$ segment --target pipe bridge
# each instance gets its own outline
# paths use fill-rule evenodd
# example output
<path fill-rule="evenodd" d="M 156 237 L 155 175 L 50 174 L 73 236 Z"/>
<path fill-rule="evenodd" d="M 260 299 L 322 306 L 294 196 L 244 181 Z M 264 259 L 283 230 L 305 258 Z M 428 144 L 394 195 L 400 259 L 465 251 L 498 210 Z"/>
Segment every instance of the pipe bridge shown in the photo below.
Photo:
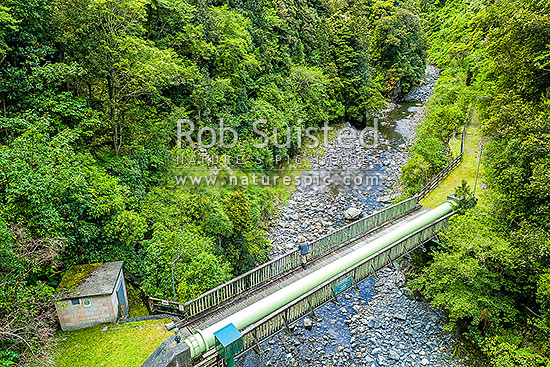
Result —
<path fill-rule="evenodd" d="M 185 303 L 180 303 L 157 299 L 150 299 L 153 309 L 157 312 L 177 315 L 182 318 L 178 325 L 185 339 L 179 341 L 177 336 L 170 337 L 149 357 L 142 367 L 159 366 L 222 366 L 224 358 L 228 366 L 233 366 L 235 356 L 250 350 L 260 351 L 260 343 L 282 330 L 289 330 L 290 325 L 327 302 L 336 300 L 336 294 L 370 277 L 376 277 L 376 271 L 417 249 L 436 237 L 446 226 L 449 218 L 454 215 L 459 204 L 459 199 L 452 197 L 431 211 L 418 205 L 418 195 L 382 209 L 317 240 L 310 244 L 311 259 L 306 270 L 302 269 L 299 251 L 295 250 L 262 265 Z"/>

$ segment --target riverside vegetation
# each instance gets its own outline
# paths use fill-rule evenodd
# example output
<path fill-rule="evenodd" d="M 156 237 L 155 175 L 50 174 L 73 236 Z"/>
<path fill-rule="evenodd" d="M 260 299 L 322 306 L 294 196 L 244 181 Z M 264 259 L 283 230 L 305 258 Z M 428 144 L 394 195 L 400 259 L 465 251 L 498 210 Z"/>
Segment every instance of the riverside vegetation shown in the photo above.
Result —
<path fill-rule="evenodd" d="M 430 254 L 413 285 L 450 314 L 451 326 L 465 332 L 497 366 L 545 365 L 547 358 L 550 310 L 550 274 L 548 270 L 549 176 L 548 134 L 550 65 L 548 4 L 543 1 L 396 1 L 335 1 L 93 0 L 1 0 L 0 15 L 0 365 L 33 365 L 50 360 L 55 318 L 53 307 L 55 289 L 63 271 L 75 264 L 121 260 L 147 295 L 166 298 L 171 296 L 170 261 L 182 254 L 175 266 L 177 299 L 182 302 L 264 261 L 270 249 L 265 228 L 286 191 L 280 188 L 175 185 L 174 175 L 188 169 L 210 169 L 202 152 L 186 144 L 178 150 L 174 122 L 182 118 L 193 120 L 196 126 L 217 129 L 219 120 L 239 131 L 239 141 L 233 149 L 210 148 L 206 154 L 233 162 L 224 168 L 236 174 L 267 173 L 280 160 L 299 153 L 298 136 L 293 133 L 289 147 L 272 144 L 260 149 L 254 148 L 253 121 L 263 119 L 268 131 L 321 126 L 324 121 L 358 121 L 411 89 L 424 72 L 429 38 L 430 59 L 443 70 L 425 122 L 411 151 L 412 158 L 402 175 L 411 194 L 446 163 L 445 145 L 462 120 L 470 102 L 475 101 L 486 138 L 491 140 L 486 154 L 488 203 L 455 220 L 446 240 Z M 184 158 L 186 167 L 176 167 L 173 157 Z M 240 153 L 247 157 L 242 165 L 234 165 Z M 280 144 L 285 134 L 275 137 Z"/>
<path fill-rule="evenodd" d="M 476 188 L 482 199 L 474 210 L 453 219 L 440 244 L 416 261 L 419 269 L 410 285 L 421 292 L 431 303 L 449 315 L 449 327 L 462 334 L 468 342 L 467 354 L 476 349 L 481 360 L 492 366 L 550 366 L 550 136 L 550 4 L 546 1 L 521 0 L 517 1 L 474 1 L 452 0 L 447 2 L 431 1 L 416 1 L 416 9 L 422 19 L 430 44 L 429 59 L 443 70 L 434 93 L 428 104 L 428 113 L 412 149 L 412 158 L 403 170 L 403 179 L 410 193 L 414 193 L 448 162 L 445 158 L 446 145 L 454 133 L 458 134 L 470 105 L 474 105 L 484 141 L 482 164 L 486 179 Z M 476 172 L 473 168 L 471 177 L 463 177 L 473 186 Z"/>
<path fill-rule="evenodd" d="M 0 365 L 33 365 L 50 360 L 55 323 L 54 304 L 56 287 L 63 272 L 72 265 L 124 259 L 126 272 L 149 296 L 171 298 L 170 262 L 182 253 L 174 267 L 177 299 L 182 302 L 247 270 L 267 257 L 269 250 L 266 228 L 275 208 L 286 194 L 282 188 L 175 185 L 174 174 L 211 169 L 207 159 L 228 159 L 224 169 L 235 174 L 265 173 L 299 151 L 298 136 L 294 133 L 288 146 L 272 143 L 261 149 L 254 148 L 253 121 L 264 120 L 265 131 L 322 126 L 324 122 L 355 121 L 385 106 L 385 101 L 408 91 L 425 71 L 426 45 L 419 18 L 404 4 L 379 1 L 315 1 L 117 0 L 1 0 L 0 13 Z M 205 152 L 185 144 L 178 150 L 175 122 L 179 119 L 191 119 L 197 128 L 218 128 L 218 120 L 240 133 L 236 147 L 230 149 L 212 148 Z M 285 133 L 275 137 L 281 144 Z"/>

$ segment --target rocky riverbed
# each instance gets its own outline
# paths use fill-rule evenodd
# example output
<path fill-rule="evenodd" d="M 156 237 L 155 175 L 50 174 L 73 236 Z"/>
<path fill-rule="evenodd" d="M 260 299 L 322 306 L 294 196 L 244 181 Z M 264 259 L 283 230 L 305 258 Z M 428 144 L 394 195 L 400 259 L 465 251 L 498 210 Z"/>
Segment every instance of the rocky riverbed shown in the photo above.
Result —
<path fill-rule="evenodd" d="M 251 351 L 238 358 L 236 365 L 245 367 L 260 366 L 340 366 L 344 367 L 417 366 L 446 367 L 460 366 L 451 353 L 455 342 L 454 337 L 443 329 L 444 324 L 441 317 L 424 303 L 416 301 L 408 296 L 408 288 L 401 288 L 405 283 L 405 277 L 401 270 L 392 266 L 379 271 L 377 280 L 368 279 L 359 284 L 359 292 L 349 291 L 338 297 L 339 304 L 329 303 L 316 310 L 315 316 L 307 316 L 291 327 L 292 334 L 282 332 L 261 345 L 261 354 Z"/>
<path fill-rule="evenodd" d="M 422 102 L 405 102 L 400 104 L 390 103 L 385 111 L 381 111 L 374 126 L 366 129 L 346 124 L 339 126 L 332 140 L 324 147 L 324 153 L 320 155 L 306 155 L 312 167 L 300 174 L 301 181 L 270 226 L 270 238 L 272 245 L 271 257 L 277 257 L 294 248 L 300 235 L 312 241 L 347 223 L 346 219 L 353 219 L 370 213 L 388 204 L 399 195 L 401 168 L 408 160 L 408 148 L 414 140 L 416 126 L 423 116 L 424 110 Z M 364 134 L 362 140 L 359 134 Z"/>
<path fill-rule="evenodd" d="M 292 334 L 280 333 L 261 345 L 262 353 L 247 352 L 236 361 L 238 366 L 334 366 L 369 367 L 392 366 L 425 366 L 444 367 L 461 365 L 452 357 L 453 337 L 443 330 L 444 323 L 441 317 L 425 303 L 409 297 L 405 276 L 396 263 L 378 272 L 376 280 L 368 279 L 359 284 L 359 292 L 349 291 L 339 296 L 338 304 L 328 303 L 292 326 Z M 312 241 L 347 223 L 345 218 L 362 216 L 390 203 L 399 193 L 400 172 L 408 157 L 407 149 L 415 139 L 416 126 L 425 113 L 424 103 L 432 93 L 440 71 L 428 65 L 420 87 L 405 96 L 402 102 L 389 104 L 387 109 L 380 112 L 377 128 L 366 133 L 372 143 L 364 147 L 357 135 L 363 128 L 347 124 L 339 127 L 335 136 L 325 148 L 322 156 L 310 155 L 311 169 L 303 172 L 300 177 L 316 177 L 329 179 L 300 183 L 271 226 L 272 258 L 294 249 L 300 234 Z M 362 182 L 346 181 L 345 177 L 364 177 Z M 379 140 L 373 145 L 375 133 Z"/>
<path fill-rule="evenodd" d="M 440 70 L 430 65 L 427 65 L 426 69 L 425 74 L 422 78 L 419 87 L 406 94 L 403 98 L 403 101 L 419 101 L 426 102 L 433 92 L 437 81 L 440 74 Z"/>
<path fill-rule="evenodd" d="M 373 119 L 372 124 L 369 128 L 353 126 L 349 124 L 339 126 L 335 135 L 324 148 L 324 154 L 307 155 L 300 158 L 309 160 L 312 168 L 301 173 L 302 180 L 270 226 L 270 240 L 272 244 L 271 258 L 277 257 L 295 248 L 299 236 L 304 236 L 308 241 L 312 241 L 333 231 L 337 228 L 347 223 L 346 218 L 353 219 L 370 213 L 388 204 L 399 195 L 401 167 L 408 161 L 408 148 L 415 139 L 417 125 L 425 113 L 424 103 L 432 93 L 440 71 L 432 66 L 428 65 L 420 86 L 406 95 L 401 103 L 389 103 L 387 109 L 379 112 Z M 361 132 L 365 133 L 362 140 Z"/>
<path fill-rule="evenodd" d="M 305 236 L 310 242 L 333 231 L 346 223 L 344 212 L 353 213 L 352 218 L 368 213 L 392 201 L 397 195 L 400 170 L 407 158 L 406 142 L 396 137 L 392 138 L 380 132 L 377 146 L 367 148 L 363 147 L 358 138 L 349 138 L 349 136 L 360 131 L 348 124 L 339 128 L 337 134 L 325 148 L 326 152 L 321 156 L 310 156 L 311 168 L 300 175 L 302 182 L 293 193 L 270 228 L 273 258 L 295 248 L 299 235 Z"/>

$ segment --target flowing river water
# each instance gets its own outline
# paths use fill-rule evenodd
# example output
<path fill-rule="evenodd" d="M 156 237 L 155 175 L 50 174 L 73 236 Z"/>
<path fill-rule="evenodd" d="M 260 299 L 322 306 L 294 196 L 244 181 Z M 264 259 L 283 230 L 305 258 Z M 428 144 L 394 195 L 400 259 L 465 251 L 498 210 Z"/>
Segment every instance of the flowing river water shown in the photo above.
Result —
<path fill-rule="evenodd" d="M 370 278 L 358 284 L 359 291 L 348 291 L 338 296 L 338 304 L 328 303 L 316 310 L 315 317 L 307 316 L 291 326 L 292 333 L 281 332 L 261 344 L 259 354 L 254 351 L 246 352 L 236 360 L 236 366 L 344 366 L 348 367 L 411 366 L 457 366 L 461 365 L 453 356 L 454 337 L 443 329 L 444 319 L 426 304 L 408 297 L 404 272 L 395 264 L 380 271 L 376 280 Z M 354 215 L 365 215 L 389 203 L 400 194 L 400 171 L 408 158 L 408 148 L 415 138 L 415 129 L 424 112 L 424 103 L 433 90 L 439 72 L 428 66 L 422 86 L 405 97 L 406 102 L 390 104 L 388 109 L 380 112 L 378 124 L 378 144 L 362 145 L 357 135 L 364 127 L 345 124 L 339 127 L 336 135 L 326 147 L 323 155 L 310 156 L 311 168 L 299 174 L 302 178 L 312 177 L 311 182 L 304 180 L 281 208 L 270 229 L 273 247 L 271 256 L 276 257 L 295 248 L 300 235 L 312 241 L 347 223 L 344 213 L 353 207 Z M 368 179 L 352 181 L 356 176 Z M 315 177 L 329 179 L 315 181 Z M 352 177 L 346 183 L 345 177 Z"/>
<path fill-rule="evenodd" d="M 339 126 L 336 135 L 325 148 L 324 154 L 308 157 L 312 167 L 300 174 L 300 183 L 280 211 L 279 215 L 270 228 L 273 258 L 295 248 L 298 237 L 303 236 L 312 241 L 347 223 L 345 212 L 352 208 L 351 212 L 357 216 L 366 215 L 389 203 L 399 195 L 400 187 L 399 183 L 401 169 L 408 159 L 407 149 L 414 139 L 416 125 L 423 113 L 423 103 L 418 101 L 393 104 L 386 110 L 381 112 L 376 128 L 371 127 L 367 131 L 366 146 L 362 145 L 359 135 L 365 127 L 346 124 Z"/>

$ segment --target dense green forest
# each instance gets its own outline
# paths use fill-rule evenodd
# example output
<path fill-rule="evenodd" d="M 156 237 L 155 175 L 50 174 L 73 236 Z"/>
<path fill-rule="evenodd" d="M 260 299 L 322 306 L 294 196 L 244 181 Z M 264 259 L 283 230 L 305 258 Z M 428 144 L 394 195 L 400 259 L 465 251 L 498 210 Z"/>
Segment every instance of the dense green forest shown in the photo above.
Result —
<path fill-rule="evenodd" d="M 449 161 L 447 143 L 460 128 L 470 106 L 474 105 L 485 139 L 483 162 L 487 173 L 478 207 L 454 218 L 441 243 L 423 256 L 411 285 L 449 315 L 449 327 L 458 332 L 493 366 L 549 366 L 550 334 L 550 3 L 542 0 L 414 0 L 402 1 L 354 0 L 295 1 L 291 0 L 231 1 L 146 0 L 0 0 L 0 366 L 33 364 L 48 360 L 51 339 L 56 326 L 53 304 L 60 275 L 72 265 L 124 259 L 125 269 L 149 296 L 171 298 L 170 261 L 182 254 L 175 266 L 177 300 L 185 301 L 265 260 L 269 249 L 266 225 L 286 193 L 278 187 L 179 186 L 174 180 L 180 157 L 197 169 L 210 167 L 200 159 L 205 153 L 188 144 L 177 147 L 176 120 L 189 119 L 198 127 L 220 128 L 219 120 L 238 131 L 240 139 L 233 148 L 212 147 L 208 154 L 234 162 L 241 153 L 248 157 L 243 164 L 225 167 L 236 174 L 265 173 L 277 166 L 277 160 L 299 154 L 299 136 L 292 133 L 290 145 L 277 144 L 277 135 L 266 148 L 254 148 L 253 121 L 263 120 L 268 131 L 321 126 L 324 122 L 359 121 L 412 88 L 423 73 L 427 59 L 443 70 L 402 177 L 409 195 L 416 192 Z"/>
<path fill-rule="evenodd" d="M 263 119 L 268 128 L 313 127 L 342 120 L 361 120 L 415 85 L 425 69 L 427 46 L 419 17 L 404 4 L 382 1 L 308 1 L 278 0 L 240 1 L 148 0 L 1 0 L 0 5 L 0 345 L 0 365 L 21 365 L 47 359 L 55 318 L 52 300 L 62 272 L 76 264 L 124 259 L 125 269 L 149 296 L 171 297 L 170 262 L 182 253 L 174 268 L 177 281 L 177 300 L 184 301 L 244 271 L 265 259 L 269 248 L 265 227 L 285 192 L 277 188 L 204 186 L 186 187 L 174 183 L 175 157 L 186 157 L 197 169 L 208 165 L 199 162 L 203 152 L 188 145 L 177 147 L 176 120 L 191 119 L 197 127 L 219 128 L 219 120 L 239 131 L 239 143 L 231 149 L 212 148 L 208 154 L 232 158 L 244 152 L 248 158 L 244 165 L 227 169 L 265 172 L 276 165 L 275 157 L 290 157 L 298 152 L 296 133 L 287 147 L 272 143 L 261 149 L 253 148 L 252 122 Z"/>
<path fill-rule="evenodd" d="M 459 332 L 494 366 L 550 366 L 550 79 L 550 4 L 546 1 L 531 0 L 479 1 L 454 0 L 446 2 L 418 0 L 415 5 L 422 19 L 430 47 L 429 59 L 443 70 L 435 92 L 428 104 L 429 110 L 412 150 L 412 158 L 403 170 L 403 179 L 412 194 L 448 162 L 444 155 L 449 138 L 459 129 L 470 106 L 475 105 L 476 115 L 481 124 L 485 143 L 482 163 L 487 172 L 486 179 L 478 189 L 481 193 L 478 206 L 464 215 L 455 217 L 441 244 L 419 261 L 420 273 L 412 282 L 413 288 L 422 291 L 432 304 L 445 310 L 449 314 L 450 328 Z"/>

